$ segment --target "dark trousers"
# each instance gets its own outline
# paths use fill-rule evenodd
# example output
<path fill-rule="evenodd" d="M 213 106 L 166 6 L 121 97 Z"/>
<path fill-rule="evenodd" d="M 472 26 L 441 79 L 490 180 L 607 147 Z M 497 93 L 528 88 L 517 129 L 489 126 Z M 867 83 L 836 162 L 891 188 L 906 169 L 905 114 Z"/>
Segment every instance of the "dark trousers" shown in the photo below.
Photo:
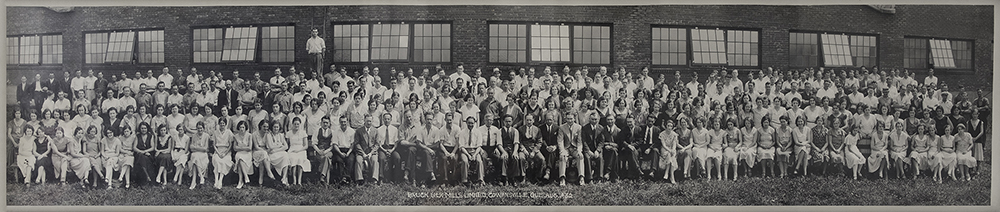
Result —
<path fill-rule="evenodd" d="M 312 64 L 313 71 L 318 72 L 322 71 L 323 70 L 324 62 L 324 54 L 320 53 L 310 53 L 309 56 L 309 61 L 311 66 Z"/>
<path fill-rule="evenodd" d="M 618 172 L 619 177 L 625 177 L 629 178 L 636 177 L 639 173 L 639 157 L 640 155 L 637 149 L 630 148 L 626 146 L 622 146 L 624 147 L 620 147 L 619 152 L 620 157 L 619 159 L 621 166 Z"/>
<path fill-rule="evenodd" d="M 344 155 L 343 152 L 346 152 L 350 149 L 346 148 L 341 148 L 338 150 L 333 150 L 334 155 L 332 158 L 332 163 L 333 167 L 332 169 L 333 175 L 331 175 L 337 179 L 342 179 L 349 180 L 353 169 L 351 166 L 354 164 L 354 160 L 353 153 L 350 155 Z"/>
<path fill-rule="evenodd" d="M 458 162 L 458 154 L 451 156 L 447 154 L 453 152 L 455 147 L 445 147 L 445 153 L 439 149 L 436 150 L 439 157 L 436 158 L 437 170 L 436 177 L 440 182 L 447 183 L 451 181 L 456 179 L 454 174 L 448 172 L 452 172 L 457 168 L 456 165 Z"/>

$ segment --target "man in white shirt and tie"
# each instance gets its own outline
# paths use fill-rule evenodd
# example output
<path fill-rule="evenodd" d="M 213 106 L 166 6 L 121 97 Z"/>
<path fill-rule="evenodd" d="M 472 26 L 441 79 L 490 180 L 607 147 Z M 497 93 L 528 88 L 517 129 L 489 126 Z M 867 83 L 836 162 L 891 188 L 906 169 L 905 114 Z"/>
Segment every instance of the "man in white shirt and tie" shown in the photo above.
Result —
<path fill-rule="evenodd" d="M 322 76 L 324 62 L 323 61 L 324 54 L 326 46 L 324 39 L 318 35 L 318 29 L 311 29 L 311 37 L 307 41 L 307 50 L 313 63 L 315 68 L 312 72 L 319 72 Z"/>

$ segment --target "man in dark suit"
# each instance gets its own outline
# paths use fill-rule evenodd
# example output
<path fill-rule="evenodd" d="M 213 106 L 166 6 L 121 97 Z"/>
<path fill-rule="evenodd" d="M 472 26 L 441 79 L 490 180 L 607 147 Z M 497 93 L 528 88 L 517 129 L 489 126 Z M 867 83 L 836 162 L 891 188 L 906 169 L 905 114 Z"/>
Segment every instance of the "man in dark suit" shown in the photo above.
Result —
<path fill-rule="evenodd" d="M 548 181 L 552 167 L 555 167 L 560 155 L 558 148 L 559 126 L 555 124 L 556 115 L 550 115 L 545 118 L 545 124 L 540 127 L 539 131 L 539 135 L 541 135 L 542 142 L 541 152 L 545 157 L 545 162 L 540 169 L 543 170 L 543 178 Z"/>
<path fill-rule="evenodd" d="M 33 97 L 31 96 L 32 88 L 28 81 L 27 77 L 22 75 L 20 78 L 20 82 L 17 87 L 16 90 L 17 99 L 18 103 L 22 110 L 30 109 L 30 101 Z"/>
<path fill-rule="evenodd" d="M 639 155 L 639 159 L 641 159 L 644 165 L 640 170 L 640 173 L 645 173 L 652 177 L 659 161 L 659 151 L 656 147 L 660 146 L 659 134 L 663 131 L 657 126 L 653 125 L 657 118 L 655 115 L 648 115 L 646 118 L 648 124 L 641 128 L 642 136 L 637 147 Z M 644 170 L 648 170 L 648 172 L 643 172 Z"/>
<path fill-rule="evenodd" d="M 273 108 L 274 107 L 270 106 L 276 103 L 276 97 L 278 93 L 277 89 L 277 85 L 272 88 L 267 86 L 262 86 L 264 87 L 268 87 L 268 89 L 264 89 L 265 91 L 260 93 L 257 99 L 261 99 L 264 106 L 265 106 L 264 109 L 270 113 L 272 113 Z"/>
<path fill-rule="evenodd" d="M 220 111 L 220 113 L 227 113 L 230 115 L 235 115 L 235 108 L 239 106 L 238 97 L 239 93 L 234 90 L 232 86 L 232 81 L 226 81 L 225 83 L 226 89 L 219 92 L 216 105 L 218 106 L 217 111 Z M 228 107 L 231 110 L 227 111 L 221 111 L 221 108 L 224 106 Z"/>
<path fill-rule="evenodd" d="M 57 80 L 56 82 L 55 74 L 50 72 L 48 77 L 49 78 L 42 82 L 41 87 L 49 88 L 47 89 L 50 91 L 54 91 L 58 88 L 53 86 L 57 85 Z"/>
<path fill-rule="evenodd" d="M 597 113 L 592 113 L 588 115 L 589 122 L 586 126 L 582 127 L 581 139 L 585 147 L 583 151 L 585 156 L 586 178 L 593 183 L 596 181 L 607 180 L 603 179 L 605 166 L 604 159 L 602 152 L 602 146 L 603 142 L 608 140 L 606 137 L 606 131 L 603 126 L 599 125 L 599 119 Z"/>
<path fill-rule="evenodd" d="M 638 145 L 642 138 L 642 131 L 637 125 L 636 127 L 635 118 L 631 115 L 626 116 L 626 127 L 619 132 L 616 140 L 618 144 L 621 164 L 618 175 L 621 177 L 630 178 L 634 178 L 642 174 L 638 166 L 639 156 L 639 152 Z"/>

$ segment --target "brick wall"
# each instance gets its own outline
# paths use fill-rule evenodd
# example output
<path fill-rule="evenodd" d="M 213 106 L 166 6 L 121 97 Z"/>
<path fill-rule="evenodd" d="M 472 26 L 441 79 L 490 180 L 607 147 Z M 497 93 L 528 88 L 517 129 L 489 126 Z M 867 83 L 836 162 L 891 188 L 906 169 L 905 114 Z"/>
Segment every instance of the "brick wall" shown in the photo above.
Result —
<path fill-rule="evenodd" d="M 79 7 L 68 13 L 58 13 L 45 8 L 31 7 L 8 7 L 8 35 L 62 32 L 64 41 L 64 64 L 43 66 L 7 65 L 11 78 L 24 73 L 93 69 L 114 73 L 125 71 L 160 69 L 164 66 L 174 69 L 195 67 L 204 72 L 211 70 L 227 72 L 237 70 L 248 77 L 254 71 L 263 71 L 266 78 L 274 68 L 304 65 L 308 55 L 303 50 L 311 28 L 319 28 L 327 35 L 331 30 L 331 23 L 369 21 L 450 21 L 453 25 L 451 63 L 442 63 L 449 71 L 459 62 L 466 64 L 467 71 L 477 68 L 488 70 L 498 66 L 488 63 L 488 23 L 493 21 L 518 22 L 576 22 L 613 24 L 612 66 L 627 66 L 632 72 L 651 63 L 651 25 L 671 25 L 713 27 L 734 27 L 760 29 L 761 66 L 788 69 L 788 30 L 802 30 L 878 34 L 879 66 L 886 68 L 902 68 L 903 36 L 917 36 L 974 39 L 974 71 L 937 71 L 938 75 L 949 81 L 971 80 L 974 86 L 991 85 L 992 71 L 993 6 L 955 6 L 897 5 L 895 14 L 883 14 L 867 6 L 846 5 L 836 6 L 692 5 L 642 6 L 372 6 L 217 7 Z M 271 24 L 295 23 L 296 62 L 285 64 L 192 64 L 191 26 Z M 136 28 L 163 28 L 166 41 L 165 64 L 83 64 L 83 32 L 103 30 L 138 29 Z M 365 65 L 381 68 L 387 76 L 389 67 L 412 67 L 418 71 L 423 68 L 433 68 L 433 64 L 368 63 L 347 65 L 348 69 L 356 70 Z M 668 68 L 654 67 L 652 72 L 672 74 L 673 70 L 682 70 L 684 74 L 711 71 L 705 68 Z M 332 54 L 327 54 L 327 62 L 332 61 Z M 922 69 L 917 76 L 922 78 Z"/>

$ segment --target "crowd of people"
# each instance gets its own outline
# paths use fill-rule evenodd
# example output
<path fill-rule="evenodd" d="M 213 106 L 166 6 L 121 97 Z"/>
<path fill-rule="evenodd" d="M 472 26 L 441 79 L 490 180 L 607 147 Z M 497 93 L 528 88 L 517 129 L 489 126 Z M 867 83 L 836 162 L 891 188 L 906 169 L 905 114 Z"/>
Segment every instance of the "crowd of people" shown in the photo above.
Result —
<path fill-rule="evenodd" d="M 982 165 L 991 105 L 981 89 L 960 86 L 954 92 L 930 70 L 921 81 L 909 70 L 847 69 L 752 70 L 715 70 L 702 81 L 696 73 L 682 81 L 681 74 L 650 76 L 648 68 L 637 70 L 578 67 L 561 69 L 527 67 L 503 72 L 496 67 L 488 77 L 479 69 L 467 72 L 460 63 L 452 71 L 441 68 L 398 71 L 393 68 L 385 77 L 375 68 L 349 73 L 344 67 L 330 66 L 329 73 L 275 70 L 265 82 L 257 71 L 247 80 L 237 71 L 228 77 L 217 71 L 201 72 L 192 67 L 188 74 L 163 68 L 161 74 L 135 72 L 134 77 L 111 75 L 110 79 L 92 70 L 63 73 L 63 79 L 36 74 L 31 82 L 23 75 L 17 87 L 18 106 L 11 113 L 8 125 L 8 161 L 16 165 L 25 185 L 42 184 L 53 178 L 65 185 L 75 177 L 83 187 L 142 184 L 182 184 L 187 180 L 191 189 L 210 181 L 216 189 L 228 184 L 240 188 L 256 180 L 258 184 L 301 185 L 304 172 L 321 183 L 400 183 L 420 186 L 549 183 L 564 185 L 568 182 L 581 185 L 628 179 L 648 179 L 673 183 L 680 179 L 737 179 L 741 177 L 780 177 L 815 174 L 839 174 L 856 179 L 860 176 L 910 178 L 929 175 L 935 182 L 969 180 Z"/>

